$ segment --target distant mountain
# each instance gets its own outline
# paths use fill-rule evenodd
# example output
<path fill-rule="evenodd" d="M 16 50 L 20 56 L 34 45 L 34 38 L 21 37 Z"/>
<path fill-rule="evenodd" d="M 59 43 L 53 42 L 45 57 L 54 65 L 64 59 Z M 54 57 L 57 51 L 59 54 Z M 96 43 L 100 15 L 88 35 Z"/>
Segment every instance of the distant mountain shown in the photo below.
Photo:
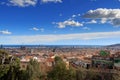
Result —
<path fill-rule="evenodd" d="M 114 45 L 109 45 L 105 47 L 112 48 L 120 48 L 120 44 L 112 44 Z"/>

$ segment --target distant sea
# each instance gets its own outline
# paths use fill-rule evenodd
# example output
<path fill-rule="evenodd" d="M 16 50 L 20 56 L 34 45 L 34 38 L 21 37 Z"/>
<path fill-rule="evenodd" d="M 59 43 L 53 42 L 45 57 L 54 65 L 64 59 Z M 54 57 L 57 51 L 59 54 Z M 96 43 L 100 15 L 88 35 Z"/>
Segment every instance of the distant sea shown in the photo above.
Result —
<path fill-rule="evenodd" d="M 29 48 L 100 48 L 104 46 L 96 45 L 0 45 L 0 47 L 5 48 L 19 48 L 23 46 Z"/>

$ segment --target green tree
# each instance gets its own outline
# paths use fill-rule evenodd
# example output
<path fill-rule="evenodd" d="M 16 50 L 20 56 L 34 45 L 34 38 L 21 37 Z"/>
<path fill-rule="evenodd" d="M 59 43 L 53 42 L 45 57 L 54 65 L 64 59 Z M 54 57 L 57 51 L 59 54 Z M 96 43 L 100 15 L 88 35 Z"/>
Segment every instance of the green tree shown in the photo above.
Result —
<path fill-rule="evenodd" d="M 9 58 L 9 57 L 8 53 L 3 50 L 0 50 L 0 65 L 5 64 L 5 60 Z"/>
<path fill-rule="evenodd" d="M 95 71 L 90 69 L 85 71 L 86 73 L 86 75 L 85 80 L 89 79 L 90 80 L 101 80 L 98 73 Z"/>
<path fill-rule="evenodd" d="M 92 69 L 89 69 L 79 68 L 76 73 L 77 80 L 101 80 L 101 75 L 96 71 Z"/>
<path fill-rule="evenodd" d="M 28 80 L 28 79 L 27 75 L 26 70 L 20 70 L 18 73 L 18 80 Z"/>
<path fill-rule="evenodd" d="M 86 75 L 85 71 L 81 68 L 77 70 L 76 71 L 76 80 L 84 80 L 86 76 Z"/>
<path fill-rule="evenodd" d="M 110 52 L 102 50 L 100 52 L 101 57 L 102 56 L 109 56 Z"/>
<path fill-rule="evenodd" d="M 56 56 L 55 59 L 55 63 L 59 62 L 63 62 L 62 58 L 58 56 Z"/>
<path fill-rule="evenodd" d="M 76 70 L 70 66 L 71 67 L 67 70 L 68 72 L 66 73 L 68 73 L 66 77 L 67 77 L 67 80 L 76 80 Z"/>
<path fill-rule="evenodd" d="M 8 54 L 7 52 L 0 50 L 0 80 L 17 80 L 18 78 L 18 74 L 20 67 L 19 65 L 20 63 L 19 59 L 15 57 Z"/>
<path fill-rule="evenodd" d="M 40 80 L 41 76 L 40 64 L 37 60 L 33 59 L 32 58 L 28 64 L 26 71 L 26 76 L 28 80 Z"/>
<path fill-rule="evenodd" d="M 66 64 L 65 63 L 61 58 L 57 56 L 56 58 L 55 56 L 55 64 L 53 68 L 49 73 L 48 71 L 48 77 L 47 75 L 48 79 L 49 80 L 76 80 L 74 79 L 76 74 L 75 73 L 75 72 L 72 68 L 68 69 L 66 68 Z"/>

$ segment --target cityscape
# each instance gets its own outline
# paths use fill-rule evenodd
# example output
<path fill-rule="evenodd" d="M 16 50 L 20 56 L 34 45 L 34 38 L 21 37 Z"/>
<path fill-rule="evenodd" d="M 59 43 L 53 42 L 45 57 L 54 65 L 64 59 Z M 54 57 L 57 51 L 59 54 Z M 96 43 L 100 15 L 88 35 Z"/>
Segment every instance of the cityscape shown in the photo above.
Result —
<path fill-rule="evenodd" d="M 0 80 L 120 80 L 120 0 L 0 0 Z"/>

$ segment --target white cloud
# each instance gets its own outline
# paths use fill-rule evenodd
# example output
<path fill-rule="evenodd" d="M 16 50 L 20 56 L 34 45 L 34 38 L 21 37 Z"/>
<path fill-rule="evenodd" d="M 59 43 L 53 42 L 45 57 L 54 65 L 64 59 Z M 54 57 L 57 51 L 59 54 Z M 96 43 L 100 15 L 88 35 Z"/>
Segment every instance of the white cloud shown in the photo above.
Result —
<path fill-rule="evenodd" d="M 38 43 L 36 44 L 47 42 L 51 42 L 65 40 L 88 40 L 95 39 L 110 38 L 119 38 L 120 32 L 120 31 L 115 31 L 117 32 L 99 32 L 89 33 L 85 33 L 71 34 L 59 34 L 51 35 L 53 34 L 49 35 L 31 35 L 17 36 L 0 36 L 2 40 L 0 40 L 0 43 L 2 43 L 6 42 L 6 44 L 19 44 L 23 43 L 27 44 Z"/>
<path fill-rule="evenodd" d="M 37 4 L 37 0 L 9 0 L 9 4 L 8 2 L 7 5 L 14 6 L 24 7 L 29 6 L 35 6 Z"/>
<path fill-rule="evenodd" d="M 103 24 L 107 22 L 107 19 L 106 18 L 102 18 L 101 21 L 102 25 Z"/>
<path fill-rule="evenodd" d="M 62 3 L 62 0 L 41 0 L 42 3 L 47 3 L 51 2 L 56 3 Z"/>
<path fill-rule="evenodd" d="M 34 27 L 29 30 L 38 31 L 44 32 L 44 28 L 40 28 Z"/>
<path fill-rule="evenodd" d="M 85 30 L 90 30 L 90 28 L 86 27 L 81 28 Z"/>
<path fill-rule="evenodd" d="M 86 23 L 90 24 L 96 24 L 98 22 L 95 20 L 90 20 L 92 21 Z"/>
<path fill-rule="evenodd" d="M 7 2 L 0 2 L 1 5 L 16 6 L 23 7 L 34 6 L 40 1 L 42 3 L 51 3 L 49 2 L 54 3 L 62 3 L 62 0 L 7 0 Z"/>
<path fill-rule="evenodd" d="M 82 16 L 79 14 L 75 14 L 77 15 L 73 14 L 71 18 L 76 18 Z"/>
<path fill-rule="evenodd" d="M 34 27 L 31 29 L 29 30 L 39 31 L 41 29 L 39 29 L 35 27 Z"/>
<path fill-rule="evenodd" d="M 7 34 L 5 35 L 13 34 L 7 30 L 2 30 L 4 31 L 0 31 L 0 34 Z"/>
<path fill-rule="evenodd" d="M 99 8 L 95 10 L 90 10 L 82 17 L 86 18 L 90 18 L 99 19 L 104 18 L 109 19 L 120 18 L 120 9 L 109 9 L 103 8 Z"/>
<path fill-rule="evenodd" d="M 77 16 L 76 15 L 72 15 L 73 18 Z"/>
<path fill-rule="evenodd" d="M 99 8 L 95 10 L 90 10 L 85 14 L 83 16 L 84 18 L 95 19 L 100 19 L 102 24 L 108 22 L 106 21 L 110 21 L 112 25 L 113 24 L 115 26 L 120 26 L 120 9 L 109 9 L 103 8 Z"/>
<path fill-rule="evenodd" d="M 67 26 L 78 27 L 83 26 L 83 24 L 77 21 L 71 20 L 67 20 L 63 22 L 59 22 L 55 24 L 58 24 L 58 28 L 65 28 Z"/>
<path fill-rule="evenodd" d="M 111 22 L 111 24 L 112 24 L 118 27 L 120 26 L 120 18 L 115 18 L 117 19 L 113 19 Z"/>

